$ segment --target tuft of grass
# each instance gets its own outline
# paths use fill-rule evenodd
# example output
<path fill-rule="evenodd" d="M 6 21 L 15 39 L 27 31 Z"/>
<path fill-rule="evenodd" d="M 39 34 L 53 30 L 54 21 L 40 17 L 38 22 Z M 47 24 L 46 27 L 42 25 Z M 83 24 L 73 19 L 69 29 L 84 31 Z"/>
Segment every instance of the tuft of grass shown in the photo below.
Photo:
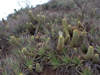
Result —
<path fill-rule="evenodd" d="M 79 73 L 82 75 L 94 75 L 88 67 L 85 67 L 85 69 L 83 69 L 83 73 Z"/>

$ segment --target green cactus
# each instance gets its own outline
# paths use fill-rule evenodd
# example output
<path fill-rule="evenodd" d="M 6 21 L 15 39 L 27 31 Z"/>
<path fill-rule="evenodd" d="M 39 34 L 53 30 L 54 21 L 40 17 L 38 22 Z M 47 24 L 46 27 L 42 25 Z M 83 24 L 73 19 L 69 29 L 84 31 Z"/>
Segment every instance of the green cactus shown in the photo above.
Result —
<path fill-rule="evenodd" d="M 100 55 L 96 54 L 94 55 L 92 61 L 93 59 L 93 62 L 97 63 L 99 60 L 99 56 Z"/>
<path fill-rule="evenodd" d="M 14 36 L 12 36 L 10 37 L 12 42 L 19 47 L 21 47 L 21 45 L 20 44 Z"/>
<path fill-rule="evenodd" d="M 79 28 L 81 25 L 81 21 L 78 21 L 77 24 Z"/>
<path fill-rule="evenodd" d="M 19 75 L 23 75 L 21 72 Z"/>
<path fill-rule="evenodd" d="M 13 19 L 17 20 L 17 17 L 13 15 L 12 14 L 12 18 L 15 18 Z"/>
<path fill-rule="evenodd" d="M 52 37 L 54 37 L 54 33 L 55 35 L 54 29 L 52 29 Z"/>
<path fill-rule="evenodd" d="M 78 31 L 76 30 L 73 31 L 73 36 L 71 41 L 69 45 L 69 47 L 71 47 L 75 45 L 77 41 L 78 37 Z"/>
<path fill-rule="evenodd" d="M 32 34 L 31 37 L 31 43 L 34 39 L 34 36 Z"/>
<path fill-rule="evenodd" d="M 7 25 L 7 23 L 4 18 L 2 18 L 2 22 L 6 25 Z"/>
<path fill-rule="evenodd" d="M 43 15 L 41 15 L 42 20 L 44 23 L 45 19 L 45 16 Z"/>
<path fill-rule="evenodd" d="M 32 74 L 33 73 L 32 66 L 33 65 L 29 65 L 28 68 L 29 74 Z"/>
<path fill-rule="evenodd" d="M 28 13 L 31 19 L 35 21 L 36 22 L 38 22 L 38 20 L 33 14 L 31 10 L 29 10 Z"/>
<path fill-rule="evenodd" d="M 7 24 L 6 28 L 6 31 L 9 31 L 9 26 Z"/>
<path fill-rule="evenodd" d="M 28 52 L 26 48 L 24 48 L 23 47 L 22 52 L 24 55 L 34 57 L 36 55 L 34 53 Z"/>
<path fill-rule="evenodd" d="M 72 33 L 72 29 L 71 25 L 68 25 L 68 30 L 70 34 Z"/>
<path fill-rule="evenodd" d="M 88 34 L 87 33 L 84 29 L 80 34 L 80 36 L 84 36 Z"/>
<path fill-rule="evenodd" d="M 41 15 L 37 14 L 37 17 L 40 21 L 40 16 Z"/>
<path fill-rule="evenodd" d="M 62 50 L 64 46 L 64 37 L 62 36 L 62 32 L 59 32 L 59 37 L 58 41 L 57 50 Z"/>
<path fill-rule="evenodd" d="M 37 73 L 41 73 L 43 71 L 43 67 L 39 65 L 41 64 L 37 63 L 36 66 L 36 71 Z"/>
<path fill-rule="evenodd" d="M 34 25 L 31 23 L 26 22 L 28 23 L 26 23 L 28 31 L 33 31 L 31 30 L 35 29 Z"/>
<path fill-rule="evenodd" d="M 86 60 L 88 60 L 92 58 L 94 53 L 94 48 L 91 46 L 89 46 L 88 50 L 86 55 L 84 54 L 83 53 L 81 50 L 79 51 L 82 58 Z"/>
<path fill-rule="evenodd" d="M 66 18 L 63 18 L 62 22 L 64 33 L 65 31 L 66 36 L 70 34 L 69 33 L 67 29 L 68 28 L 66 20 Z"/>
<path fill-rule="evenodd" d="M 30 24 L 28 22 L 26 23 L 28 31 L 32 30 L 31 29 Z"/>
<path fill-rule="evenodd" d="M 51 39 L 52 38 L 48 38 L 45 44 L 48 45 L 50 43 Z"/>
<path fill-rule="evenodd" d="M 31 29 L 35 29 L 34 25 L 30 22 L 30 25 Z"/>
<path fill-rule="evenodd" d="M 10 42 L 8 43 L 12 46 L 13 45 L 11 39 L 8 41 Z"/>
<path fill-rule="evenodd" d="M 70 38 L 70 35 L 67 35 L 64 39 L 64 43 L 67 43 Z"/>

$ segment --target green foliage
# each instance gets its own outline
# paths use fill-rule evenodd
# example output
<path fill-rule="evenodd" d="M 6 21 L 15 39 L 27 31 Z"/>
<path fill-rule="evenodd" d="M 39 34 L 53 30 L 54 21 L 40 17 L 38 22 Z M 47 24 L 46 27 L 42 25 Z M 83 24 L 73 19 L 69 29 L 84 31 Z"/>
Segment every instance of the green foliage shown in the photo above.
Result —
<path fill-rule="evenodd" d="M 24 65 L 27 69 L 30 65 L 33 65 L 33 59 L 31 58 L 27 58 L 24 63 Z"/>
<path fill-rule="evenodd" d="M 53 69 L 60 68 L 61 65 L 59 64 L 61 64 L 59 58 L 57 58 L 54 56 L 50 61 L 51 65 L 53 65 Z"/>
<path fill-rule="evenodd" d="M 74 56 L 73 65 L 77 66 L 77 67 L 82 65 L 81 61 L 82 62 L 79 58 L 80 57 Z"/>
<path fill-rule="evenodd" d="M 66 64 L 71 64 L 72 63 L 72 59 L 69 58 L 69 56 L 65 56 L 67 55 L 63 56 L 62 61 Z"/>
<path fill-rule="evenodd" d="M 43 46 L 40 50 L 39 48 L 38 54 L 41 56 L 44 56 L 45 52 L 45 49 L 44 51 Z"/>
<path fill-rule="evenodd" d="M 88 67 L 87 66 L 84 70 L 83 68 L 83 73 L 79 73 L 82 75 L 94 75 Z"/>

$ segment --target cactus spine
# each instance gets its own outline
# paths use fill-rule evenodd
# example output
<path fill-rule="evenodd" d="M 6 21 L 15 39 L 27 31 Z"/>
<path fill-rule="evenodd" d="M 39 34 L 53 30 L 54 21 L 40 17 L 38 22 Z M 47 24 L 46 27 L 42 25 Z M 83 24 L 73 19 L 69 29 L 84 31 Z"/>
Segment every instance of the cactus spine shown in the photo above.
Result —
<path fill-rule="evenodd" d="M 93 59 L 93 62 L 97 63 L 99 60 L 99 56 L 100 55 L 96 54 L 94 55 L 92 61 Z"/>
<path fill-rule="evenodd" d="M 57 50 L 62 50 L 64 46 L 64 37 L 62 36 L 62 32 L 59 32 L 59 37 L 58 41 Z"/>
<path fill-rule="evenodd" d="M 71 41 L 69 45 L 69 47 L 71 47 L 75 45 L 77 41 L 78 37 L 78 31 L 76 30 L 73 31 L 73 36 Z"/>
<path fill-rule="evenodd" d="M 42 65 L 41 67 L 39 63 L 37 63 L 36 66 L 36 72 L 41 73 L 43 70 Z"/>

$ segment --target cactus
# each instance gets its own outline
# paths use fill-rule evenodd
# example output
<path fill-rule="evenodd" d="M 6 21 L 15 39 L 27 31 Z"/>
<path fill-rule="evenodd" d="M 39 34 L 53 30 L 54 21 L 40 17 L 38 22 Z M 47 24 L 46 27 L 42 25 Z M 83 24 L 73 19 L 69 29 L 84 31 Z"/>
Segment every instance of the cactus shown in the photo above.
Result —
<path fill-rule="evenodd" d="M 26 23 L 28 31 L 33 31 L 31 30 L 35 29 L 34 25 L 31 23 L 26 22 L 28 23 Z"/>
<path fill-rule="evenodd" d="M 19 75 L 23 75 L 21 72 Z"/>
<path fill-rule="evenodd" d="M 59 32 L 59 37 L 58 41 L 57 50 L 62 50 L 64 46 L 64 37 L 62 36 L 62 32 Z"/>
<path fill-rule="evenodd" d="M 77 48 L 74 48 L 74 51 L 77 51 Z"/>
<path fill-rule="evenodd" d="M 81 25 L 81 21 L 78 21 L 77 24 L 79 28 Z"/>
<path fill-rule="evenodd" d="M 48 45 L 50 43 L 51 39 L 49 38 L 48 38 L 45 44 Z"/>
<path fill-rule="evenodd" d="M 72 33 L 72 29 L 71 25 L 68 25 L 68 30 L 70 34 Z"/>
<path fill-rule="evenodd" d="M 31 41 L 35 40 L 34 39 L 34 36 L 32 34 L 31 36 Z"/>
<path fill-rule="evenodd" d="M 2 18 L 2 22 L 6 25 L 7 23 L 4 18 Z"/>
<path fill-rule="evenodd" d="M 6 31 L 9 31 L 9 26 L 7 24 L 6 28 Z"/>
<path fill-rule="evenodd" d="M 68 43 L 66 42 L 70 39 L 70 35 L 67 35 L 64 39 L 64 43 Z"/>
<path fill-rule="evenodd" d="M 40 12 L 40 15 L 42 15 L 42 12 Z"/>
<path fill-rule="evenodd" d="M 52 31 L 52 37 L 54 37 L 54 33 L 55 33 L 53 28 Z"/>
<path fill-rule="evenodd" d="M 31 19 L 35 21 L 36 22 L 38 22 L 38 20 L 33 14 L 31 10 L 29 10 L 28 13 Z"/>
<path fill-rule="evenodd" d="M 36 71 L 37 73 L 41 73 L 43 71 L 43 67 L 39 65 L 41 64 L 37 63 L 36 66 Z"/>
<path fill-rule="evenodd" d="M 69 33 L 67 29 L 68 28 L 67 25 L 66 18 L 63 18 L 62 22 L 64 33 L 65 31 L 66 36 L 70 34 Z"/>
<path fill-rule="evenodd" d="M 45 19 L 45 16 L 43 15 L 41 15 L 41 17 L 44 23 Z"/>
<path fill-rule="evenodd" d="M 28 68 L 29 74 L 32 74 L 33 73 L 32 66 L 33 65 L 29 65 Z"/>
<path fill-rule="evenodd" d="M 32 30 L 31 29 L 30 24 L 28 22 L 26 23 L 28 31 Z"/>
<path fill-rule="evenodd" d="M 71 41 L 69 45 L 69 47 L 71 47 L 75 45 L 77 41 L 78 37 L 78 31 L 76 30 L 73 31 L 73 36 Z"/>
<path fill-rule="evenodd" d="M 93 62 L 97 63 L 99 60 L 99 56 L 100 55 L 96 54 L 94 55 L 92 61 L 93 59 Z"/>
<path fill-rule="evenodd" d="M 80 36 L 84 36 L 88 34 L 87 33 L 84 29 L 83 32 L 81 32 Z"/>
<path fill-rule="evenodd" d="M 13 15 L 12 14 L 12 18 L 15 18 L 13 19 L 17 20 L 17 17 Z"/>
<path fill-rule="evenodd" d="M 30 25 L 31 29 L 35 29 L 35 27 L 30 21 Z"/>
<path fill-rule="evenodd" d="M 11 39 L 8 41 L 10 42 L 8 43 L 12 46 L 13 45 Z"/>
<path fill-rule="evenodd" d="M 12 42 L 19 47 L 21 47 L 21 45 L 20 44 L 14 36 L 12 36 L 10 37 Z"/>
<path fill-rule="evenodd" d="M 94 48 L 91 46 L 89 46 L 88 50 L 86 55 L 81 52 L 83 51 L 79 51 L 81 55 L 82 58 L 86 60 L 87 60 L 91 59 L 94 53 Z"/>
<path fill-rule="evenodd" d="M 28 52 L 26 48 L 24 48 L 23 47 L 22 52 L 24 55 L 34 57 L 36 55 L 34 53 Z"/>

